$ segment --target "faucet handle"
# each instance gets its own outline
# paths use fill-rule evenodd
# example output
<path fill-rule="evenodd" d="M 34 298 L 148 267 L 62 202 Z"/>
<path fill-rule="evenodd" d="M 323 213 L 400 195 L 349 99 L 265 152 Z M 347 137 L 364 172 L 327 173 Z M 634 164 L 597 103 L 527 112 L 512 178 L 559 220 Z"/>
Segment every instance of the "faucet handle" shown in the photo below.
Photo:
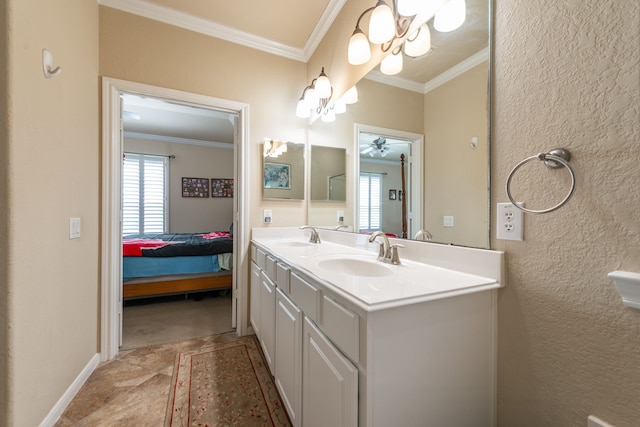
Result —
<path fill-rule="evenodd" d="M 398 249 L 399 247 L 403 248 L 406 247 L 402 244 L 393 244 L 395 245 L 391 245 L 390 250 L 391 248 L 391 264 L 396 265 L 400 265 L 401 263 L 400 259 L 399 258 Z"/>
<path fill-rule="evenodd" d="M 380 260 L 384 260 L 387 255 L 385 251 L 385 247 L 384 242 L 378 241 L 377 240 L 374 242 L 378 243 L 379 247 L 378 258 Z"/>

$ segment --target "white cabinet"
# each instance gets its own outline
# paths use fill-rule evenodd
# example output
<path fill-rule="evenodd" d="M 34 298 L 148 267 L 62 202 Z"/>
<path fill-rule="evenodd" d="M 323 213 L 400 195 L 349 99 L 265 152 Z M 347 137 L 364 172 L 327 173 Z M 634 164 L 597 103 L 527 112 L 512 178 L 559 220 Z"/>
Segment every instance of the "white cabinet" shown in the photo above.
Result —
<path fill-rule="evenodd" d="M 260 299 L 259 303 L 260 319 L 259 323 L 260 333 L 258 337 L 268 366 L 272 374 L 274 373 L 275 339 L 275 296 L 276 288 L 273 282 L 263 270 L 261 273 L 261 283 L 259 295 Z"/>
<path fill-rule="evenodd" d="M 261 271 L 259 267 L 255 262 L 251 262 L 250 291 L 250 322 L 255 332 L 256 336 L 260 337 L 260 302 Z"/>
<path fill-rule="evenodd" d="M 309 319 L 305 317 L 303 331 L 303 420 L 303 427 L 345 427 L 349 426 L 354 427 L 358 425 L 358 370 L 347 358 L 342 355 Z"/>
<path fill-rule="evenodd" d="M 276 325 L 275 339 L 277 356 L 275 360 L 275 383 L 294 427 L 301 427 L 302 377 L 302 331 L 303 313 L 285 294 L 280 288 L 280 279 L 276 291 Z"/>

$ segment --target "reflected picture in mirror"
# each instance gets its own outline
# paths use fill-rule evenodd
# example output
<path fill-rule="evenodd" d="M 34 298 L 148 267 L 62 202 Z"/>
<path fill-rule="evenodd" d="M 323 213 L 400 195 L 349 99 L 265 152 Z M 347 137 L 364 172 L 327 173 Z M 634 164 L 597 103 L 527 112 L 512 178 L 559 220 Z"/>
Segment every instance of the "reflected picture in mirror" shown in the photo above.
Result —
<path fill-rule="evenodd" d="M 305 144 L 265 139 L 263 146 L 263 199 L 300 200 L 304 200 L 304 186 L 305 164 L 304 156 Z"/>

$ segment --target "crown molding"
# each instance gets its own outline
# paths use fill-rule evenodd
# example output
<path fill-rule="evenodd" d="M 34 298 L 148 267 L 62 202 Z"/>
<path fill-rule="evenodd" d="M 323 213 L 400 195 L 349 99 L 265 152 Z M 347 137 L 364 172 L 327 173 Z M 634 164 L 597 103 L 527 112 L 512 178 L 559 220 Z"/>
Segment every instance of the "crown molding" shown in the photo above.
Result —
<path fill-rule="evenodd" d="M 413 81 L 399 77 L 392 76 L 386 75 L 378 70 L 375 69 L 370 71 L 366 74 L 364 78 L 384 84 L 400 88 L 423 94 L 424 92 L 424 84 Z"/>
<path fill-rule="evenodd" d="M 437 76 L 424 84 L 423 93 L 425 94 L 434 89 L 451 80 L 468 71 L 474 67 L 490 60 L 490 54 L 489 47 L 487 47 L 455 65 L 443 73 Z"/>
<path fill-rule="evenodd" d="M 286 58 L 306 63 L 309 59 L 330 27 L 343 6 L 346 0 L 331 0 L 303 49 L 297 48 L 238 30 L 234 28 L 201 18 L 145 0 L 98 0 L 98 4 L 178 27 L 210 36 Z"/>
<path fill-rule="evenodd" d="M 423 94 L 425 94 L 434 89 L 466 72 L 478 65 L 489 60 L 489 48 L 487 47 L 466 59 L 455 65 L 443 73 L 437 76 L 424 84 L 398 77 L 385 75 L 378 70 L 371 70 L 365 77 L 366 79 Z"/>
<path fill-rule="evenodd" d="M 209 141 L 186 138 L 174 137 L 162 135 L 125 131 L 122 135 L 126 138 L 145 140 L 149 140 L 161 142 L 173 143 L 202 146 L 216 148 L 233 149 L 235 144 L 228 143 Z"/>

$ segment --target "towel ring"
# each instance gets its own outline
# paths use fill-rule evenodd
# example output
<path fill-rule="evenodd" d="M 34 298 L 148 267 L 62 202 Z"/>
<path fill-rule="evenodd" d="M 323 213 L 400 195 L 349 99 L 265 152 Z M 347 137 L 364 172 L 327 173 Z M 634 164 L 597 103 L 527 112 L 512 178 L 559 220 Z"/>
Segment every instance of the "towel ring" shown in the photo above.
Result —
<path fill-rule="evenodd" d="M 575 172 L 569 163 L 570 155 L 570 151 L 560 148 L 551 150 L 547 153 L 541 153 L 527 158 L 523 160 L 514 167 L 509 174 L 506 184 L 506 192 L 509 199 L 515 207 L 525 212 L 536 214 L 548 213 L 558 209 L 566 204 L 573 194 L 576 182 L 575 177 Z M 559 203 L 551 208 L 538 210 L 527 209 L 518 205 L 512 196 L 510 190 L 511 180 L 515 172 L 526 163 L 533 160 L 537 160 L 544 161 L 545 166 L 552 169 L 564 167 L 568 169 L 571 177 L 571 187 L 565 198 Z"/>

